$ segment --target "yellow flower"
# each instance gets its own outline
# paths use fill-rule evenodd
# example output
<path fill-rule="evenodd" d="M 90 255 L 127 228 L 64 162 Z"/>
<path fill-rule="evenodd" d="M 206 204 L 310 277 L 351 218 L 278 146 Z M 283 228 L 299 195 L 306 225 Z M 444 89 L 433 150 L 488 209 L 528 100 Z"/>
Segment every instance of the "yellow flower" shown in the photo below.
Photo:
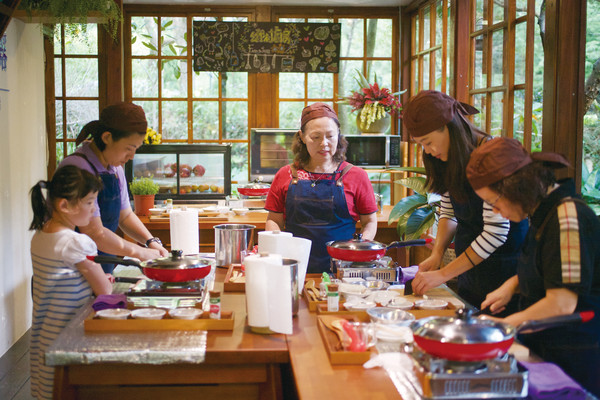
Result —
<path fill-rule="evenodd" d="M 162 135 L 158 133 L 153 129 L 149 127 L 148 126 L 146 133 L 146 135 L 144 139 L 144 144 L 160 144 L 162 139 Z"/>

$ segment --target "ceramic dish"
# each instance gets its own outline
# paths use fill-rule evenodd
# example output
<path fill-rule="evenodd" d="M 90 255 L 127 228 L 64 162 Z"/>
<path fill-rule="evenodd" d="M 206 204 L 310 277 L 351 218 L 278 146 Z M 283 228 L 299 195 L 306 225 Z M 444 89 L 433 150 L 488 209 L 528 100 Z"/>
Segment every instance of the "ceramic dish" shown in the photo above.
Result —
<path fill-rule="evenodd" d="M 240 216 L 247 214 L 249 211 L 249 209 L 247 208 L 233 208 L 232 211 L 233 211 L 235 215 L 239 215 Z"/>
<path fill-rule="evenodd" d="M 368 296 L 371 292 L 371 290 L 361 284 L 351 284 L 341 282 L 338 289 L 340 293 L 346 296 L 355 296 L 364 297 Z"/>
<path fill-rule="evenodd" d="M 395 308 L 403 310 L 408 310 L 413 308 L 414 304 L 412 301 L 410 301 L 403 297 L 398 296 L 390 300 L 390 302 L 386 305 L 389 307 Z"/>
<path fill-rule="evenodd" d="M 144 319 L 155 320 L 162 319 L 166 313 L 166 311 L 162 309 L 154 308 L 141 308 L 135 310 L 131 312 L 132 317 L 138 319 Z"/>
<path fill-rule="evenodd" d="M 170 316 L 175 319 L 185 319 L 190 320 L 195 319 L 202 315 L 203 311 L 197 308 L 189 307 L 187 308 L 178 308 L 170 310 L 169 313 Z"/>
<path fill-rule="evenodd" d="M 389 325 L 396 325 L 405 326 L 411 323 L 410 322 L 415 320 L 415 316 L 412 314 L 403 310 L 386 307 L 376 307 L 365 310 L 373 322 Z"/>
<path fill-rule="evenodd" d="M 444 309 L 448 306 L 448 302 L 443 300 L 435 299 L 429 299 L 425 300 L 420 300 L 415 302 L 415 306 L 420 309 L 429 310 L 437 310 Z"/>
<path fill-rule="evenodd" d="M 382 305 L 383 306 L 388 305 L 389 303 L 400 295 L 398 292 L 390 291 L 374 291 L 367 299 L 373 301 Z"/>
<path fill-rule="evenodd" d="M 116 309 L 107 309 L 101 310 L 96 312 L 96 316 L 97 316 L 102 319 L 106 319 L 117 320 L 127 319 L 131 313 L 131 311 L 127 309 L 118 308 Z"/>
<path fill-rule="evenodd" d="M 375 303 L 371 301 L 366 301 L 363 299 L 358 298 L 354 298 L 353 301 L 348 301 L 343 304 L 346 309 L 350 311 L 363 311 L 376 306 L 376 303 Z"/>
<path fill-rule="evenodd" d="M 151 215 L 156 216 L 161 215 L 166 212 L 166 209 L 160 208 L 150 208 L 149 211 Z"/>

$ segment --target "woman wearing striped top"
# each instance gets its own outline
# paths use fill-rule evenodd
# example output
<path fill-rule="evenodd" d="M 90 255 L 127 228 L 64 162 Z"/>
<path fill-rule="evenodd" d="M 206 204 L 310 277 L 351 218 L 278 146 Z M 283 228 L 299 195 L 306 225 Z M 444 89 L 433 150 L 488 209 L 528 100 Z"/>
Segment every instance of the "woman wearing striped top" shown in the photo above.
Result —
<path fill-rule="evenodd" d="M 51 181 L 40 181 L 31 190 L 31 199 L 34 216 L 30 228 L 36 231 L 32 239 L 31 248 L 33 271 L 33 307 L 32 330 L 30 347 L 31 367 L 31 392 L 34 397 L 40 399 L 52 399 L 54 368 L 44 364 L 45 351 L 75 314 L 79 308 L 87 302 L 92 294 L 109 294 L 112 290 L 111 282 L 100 265 L 87 259 L 86 256 L 97 254 L 96 244 L 88 236 L 75 232 L 75 226 L 88 224 L 93 216 L 95 201 L 102 184 L 93 174 L 73 166 L 65 166 L 56 171 Z M 42 192 L 42 188 L 47 190 L 46 199 Z"/>
<path fill-rule="evenodd" d="M 472 151 L 491 137 L 472 125 L 464 116 L 479 113 L 476 109 L 438 91 L 422 91 L 409 101 L 403 111 L 403 122 L 414 141 L 423 146 L 423 158 L 427 175 L 427 189 L 442 196 L 440 215 L 435 243 L 431 255 L 419 265 L 419 270 L 412 284 L 415 293 L 420 294 L 458 276 L 458 294 L 470 304 L 479 307 L 488 293 L 494 290 L 515 273 L 519 249 L 527 229 L 527 221 L 512 223 L 493 212 L 493 204 L 486 204 L 475 194 L 466 177 L 465 169 Z M 456 259 L 439 269 L 446 248 L 451 244 L 454 239 Z M 516 310 L 516 300 L 509 305 Z"/>
<path fill-rule="evenodd" d="M 517 266 L 517 273 L 495 291 L 489 294 L 483 304 L 493 311 L 502 309 L 516 291 L 520 294 L 519 311 L 506 317 L 503 321 L 515 326 L 525 321 L 558 316 L 584 311 L 594 311 L 596 317 L 587 323 L 566 325 L 520 336 L 519 340 L 544 360 L 554 362 L 596 396 L 600 396 L 600 294 L 600 247 L 596 244 L 600 233 L 600 220 L 575 191 L 575 184 L 570 178 L 557 182 L 552 169 L 569 165 L 565 158 L 555 153 L 528 153 L 516 139 L 498 138 L 488 142 L 473 152 L 467 168 L 467 176 L 476 192 L 485 202 L 495 202 L 495 210 L 514 222 L 528 217 L 531 224 L 523 245 L 522 254 Z"/>

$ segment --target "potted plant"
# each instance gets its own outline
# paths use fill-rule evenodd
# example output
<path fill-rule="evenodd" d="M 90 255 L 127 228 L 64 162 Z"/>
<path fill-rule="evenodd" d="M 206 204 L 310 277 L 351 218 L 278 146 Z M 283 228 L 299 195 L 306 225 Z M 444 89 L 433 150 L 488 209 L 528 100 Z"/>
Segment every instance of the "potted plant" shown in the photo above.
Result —
<path fill-rule="evenodd" d="M 149 209 L 153 208 L 155 196 L 159 189 L 159 185 L 154 182 L 150 177 L 143 177 L 141 178 L 137 178 L 132 181 L 129 186 L 134 199 L 134 209 L 136 214 L 142 216 L 148 216 L 150 213 Z"/>
<path fill-rule="evenodd" d="M 365 76 L 361 72 L 357 70 L 358 77 L 355 78 L 361 90 L 353 91 L 351 95 L 337 102 L 341 104 L 348 104 L 352 106 L 352 112 L 359 111 L 357 118 L 357 125 L 361 132 L 370 133 L 384 133 L 389 129 L 391 122 L 391 114 L 401 118 L 402 104 L 397 96 L 405 91 L 393 93 L 388 88 L 380 88 L 375 74 L 374 84 L 369 83 Z"/>

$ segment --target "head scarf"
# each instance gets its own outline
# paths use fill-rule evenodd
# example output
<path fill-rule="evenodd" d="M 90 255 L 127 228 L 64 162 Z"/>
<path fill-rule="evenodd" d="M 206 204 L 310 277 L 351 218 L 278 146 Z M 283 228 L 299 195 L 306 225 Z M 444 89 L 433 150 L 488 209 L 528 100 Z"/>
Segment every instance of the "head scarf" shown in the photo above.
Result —
<path fill-rule="evenodd" d="M 328 104 L 318 102 L 305 107 L 302 112 L 301 121 L 301 128 L 305 126 L 305 124 L 311 120 L 318 118 L 324 117 L 328 117 L 334 120 L 339 128 L 340 124 L 336 113 Z"/>
<path fill-rule="evenodd" d="M 545 167 L 554 168 L 569 167 L 570 165 L 567 159 L 558 153 L 538 152 L 530 154 L 521 144 L 518 140 L 511 138 L 499 137 L 488 141 L 473 151 L 466 169 L 467 178 L 474 190 L 493 184 L 511 175 L 534 161 L 542 161 Z"/>
<path fill-rule="evenodd" d="M 441 128 L 450 122 L 458 111 L 463 116 L 479 113 L 479 110 L 467 104 L 458 101 L 442 92 L 430 90 L 426 90 L 420 92 L 410 100 L 404 107 L 402 120 L 409 133 L 413 137 L 419 137 L 425 135 Z"/>

